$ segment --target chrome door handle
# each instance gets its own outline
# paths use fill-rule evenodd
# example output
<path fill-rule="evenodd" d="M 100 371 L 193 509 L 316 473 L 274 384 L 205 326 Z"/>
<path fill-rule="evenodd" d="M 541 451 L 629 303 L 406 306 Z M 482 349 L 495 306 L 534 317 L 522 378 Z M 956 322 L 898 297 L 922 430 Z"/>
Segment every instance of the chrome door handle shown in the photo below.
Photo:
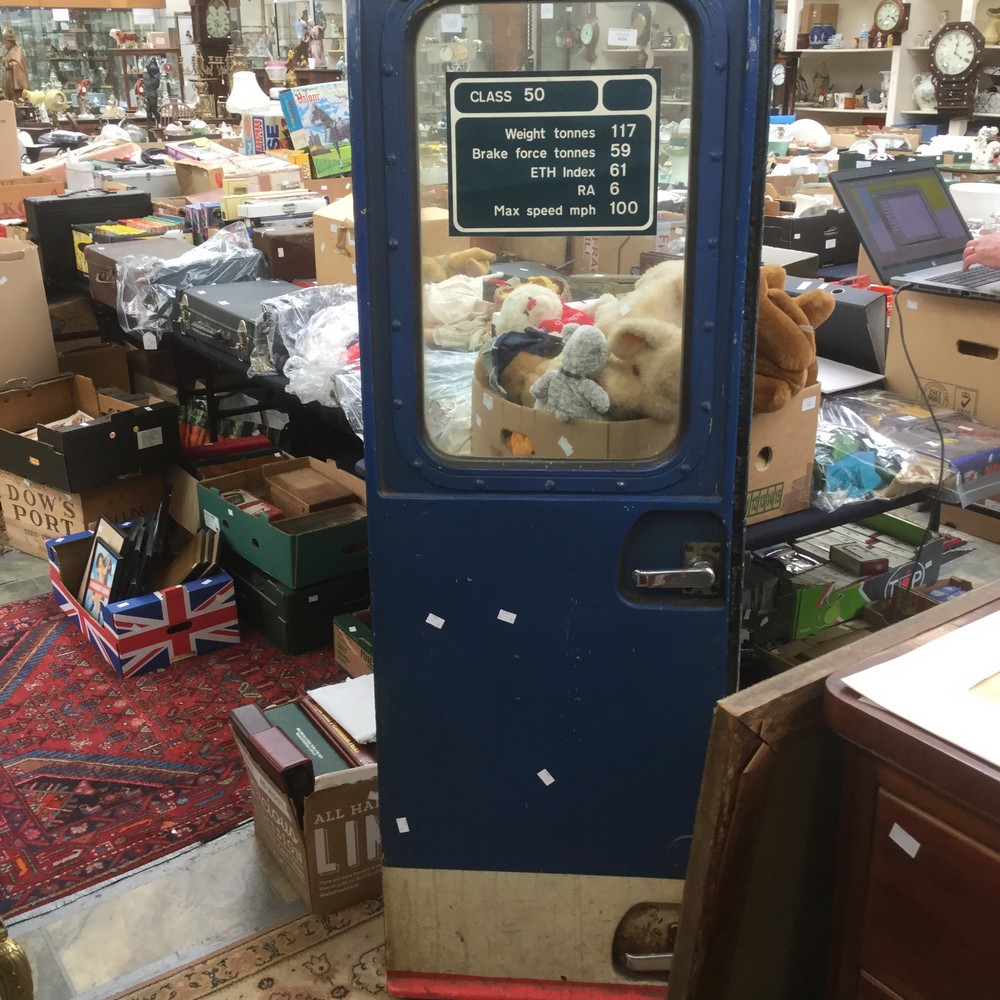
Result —
<path fill-rule="evenodd" d="M 625 952 L 625 964 L 630 971 L 641 972 L 660 972 L 671 971 L 672 965 L 673 953 L 632 954 Z"/>
<path fill-rule="evenodd" d="M 674 589 L 707 590 L 716 584 L 716 569 L 708 560 L 696 560 L 684 568 L 661 570 L 645 570 L 637 569 L 633 571 L 633 581 L 637 587 L 648 589 Z"/>

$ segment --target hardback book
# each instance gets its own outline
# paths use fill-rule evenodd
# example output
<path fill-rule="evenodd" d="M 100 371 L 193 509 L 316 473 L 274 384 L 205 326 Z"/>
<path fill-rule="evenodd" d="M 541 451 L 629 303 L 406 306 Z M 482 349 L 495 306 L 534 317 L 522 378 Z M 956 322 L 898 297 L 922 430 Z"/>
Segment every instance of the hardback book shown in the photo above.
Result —
<path fill-rule="evenodd" d="M 294 702 L 291 702 L 265 709 L 263 713 L 271 725 L 277 726 L 311 759 L 314 773 L 317 779 L 322 775 L 349 769 L 352 765 L 318 728 L 300 706 Z"/>
<path fill-rule="evenodd" d="M 350 761 L 353 766 L 360 766 L 377 762 L 377 748 L 375 744 L 359 744 L 320 706 L 306 693 L 298 698 L 298 703 L 334 747 Z"/>

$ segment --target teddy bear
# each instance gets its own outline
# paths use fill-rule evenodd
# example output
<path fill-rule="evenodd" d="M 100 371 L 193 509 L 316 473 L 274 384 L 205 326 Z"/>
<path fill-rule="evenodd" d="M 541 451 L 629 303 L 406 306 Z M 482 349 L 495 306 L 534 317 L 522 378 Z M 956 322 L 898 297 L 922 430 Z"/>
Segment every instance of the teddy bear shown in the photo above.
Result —
<path fill-rule="evenodd" d="M 573 419 L 599 420 L 609 409 L 610 399 L 606 391 L 590 378 L 607 363 L 610 351 L 606 338 L 595 326 L 570 324 L 563 329 L 564 344 L 559 360 L 559 368 L 549 368 L 528 390 L 535 400 L 535 408 L 553 414 L 561 423 Z"/>
<path fill-rule="evenodd" d="M 493 318 L 495 334 L 497 335 L 510 331 L 521 331 L 529 328 L 542 329 L 541 323 L 561 317 L 563 308 L 562 300 L 557 292 L 544 285 L 526 282 L 514 286 L 501 295 L 499 290 L 497 295 L 500 305 Z"/>
<path fill-rule="evenodd" d="M 489 267 L 496 259 L 496 254 L 478 247 L 472 247 L 464 250 L 432 257 L 426 255 L 422 260 L 422 282 L 427 283 L 436 283 L 456 275 L 464 275 L 470 277 L 480 277 L 489 273 Z"/>
<path fill-rule="evenodd" d="M 817 382 L 817 368 L 815 331 L 833 312 L 836 301 L 832 294 L 821 289 L 815 289 L 796 296 L 789 295 L 785 290 L 786 271 L 777 265 L 764 265 L 760 273 L 753 412 L 773 412 L 784 407 L 799 390 Z"/>
<path fill-rule="evenodd" d="M 616 420 L 651 417 L 678 428 L 682 387 L 684 274 L 682 261 L 667 261 L 654 266 L 638 279 L 633 289 L 621 298 L 608 294 L 596 301 L 592 323 L 605 335 L 611 353 L 605 365 L 593 378 L 609 394 L 610 404 L 605 417 Z M 537 330 L 533 339 L 520 350 L 508 350 L 504 341 L 485 347 L 475 363 L 475 377 L 485 385 L 491 380 L 510 401 L 529 408 L 535 404 L 529 388 L 548 370 L 560 368 L 558 337 L 549 337 Z"/>

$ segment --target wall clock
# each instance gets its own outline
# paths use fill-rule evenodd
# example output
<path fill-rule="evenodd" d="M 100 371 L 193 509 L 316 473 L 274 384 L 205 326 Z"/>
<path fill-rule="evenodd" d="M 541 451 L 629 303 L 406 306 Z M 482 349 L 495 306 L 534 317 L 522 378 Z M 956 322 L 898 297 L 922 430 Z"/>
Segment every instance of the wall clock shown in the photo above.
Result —
<path fill-rule="evenodd" d="M 940 113 L 955 115 L 972 112 L 985 45 L 984 37 L 971 21 L 948 22 L 940 28 L 930 41 L 931 74 L 933 78 L 936 96 L 937 108 Z"/>
<path fill-rule="evenodd" d="M 885 47 L 889 44 L 900 45 L 902 33 L 908 28 L 910 12 L 910 3 L 905 3 L 900 0 L 877 0 L 874 12 L 870 36 L 879 36 L 874 47 Z"/>
<path fill-rule="evenodd" d="M 599 25 L 596 19 L 592 18 L 584 22 L 579 29 L 578 35 L 581 43 L 584 47 L 584 57 L 588 62 L 592 62 L 596 61 L 597 55 L 597 47 L 600 35 L 600 30 Z"/>
<path fill-rule="evenodd" d="M 783 86 L 786 72 L 785 67 L 782 63 L 778 62 L 773 65 L 771 75 L 772 85 L 777 88 Z"/>

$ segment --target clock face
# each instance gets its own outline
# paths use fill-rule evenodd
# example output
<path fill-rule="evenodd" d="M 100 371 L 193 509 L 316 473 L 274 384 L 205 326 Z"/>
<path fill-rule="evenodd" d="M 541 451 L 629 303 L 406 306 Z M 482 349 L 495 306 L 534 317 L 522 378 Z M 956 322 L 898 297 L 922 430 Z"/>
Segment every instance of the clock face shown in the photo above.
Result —
<path fill-rule="evenodd" d="M 579 34 L 582 44 L 587 45 L 591 44 L 594 39 L 594 25 L 590 22 L 586 22 L 581 26 Z"/>
<path fill-rule="evenodd" d="M 887 33 L 896 30 L 901 18 L 901 10 L 895 0 L 886 0 L 877 6 L 874 19 L 876 26 L 882 31 Z"/>
<path fill-rule="evenodd" d="M 207 7 L 205 25 L 207 36 L 217 39 L 226 37 L 230 34 L 231 24 L 228 6 L 224 4 L 214 4 Z"/>
<path fill-rule="evenodd" d="M 784 65 L 780 63 L 776 63 L 773 67 L 771 76 L 773 86 L 777 87 L 783 85 L 785 80 L 785 69 Z"/>
<path fill-rule="evenodd" d="M 454 51 L 452 45 L 445 45 L 440 48 L 439 52 L 440 58 L 442 62 L 449 63 L 454 61 Z"/>
<path fill-rule="evenodd" d="M 961 28 L 955 28 L 943 34 L 934 46 L 933 61 L 939 72 L 947 76 L 955 76 L 964 73 L 975 61 L 977 54 L 977 48 L 975 40 L 969 32 Z"/>
<path fill-rule="evenodd" d="M 467 44 L 463 42 L 455 42 L 453 46 L 453 53 L 452 51 L 453 60 L 457 62 L 463 62 L 467 60 L 469 56 L 469 49 Z"/>

